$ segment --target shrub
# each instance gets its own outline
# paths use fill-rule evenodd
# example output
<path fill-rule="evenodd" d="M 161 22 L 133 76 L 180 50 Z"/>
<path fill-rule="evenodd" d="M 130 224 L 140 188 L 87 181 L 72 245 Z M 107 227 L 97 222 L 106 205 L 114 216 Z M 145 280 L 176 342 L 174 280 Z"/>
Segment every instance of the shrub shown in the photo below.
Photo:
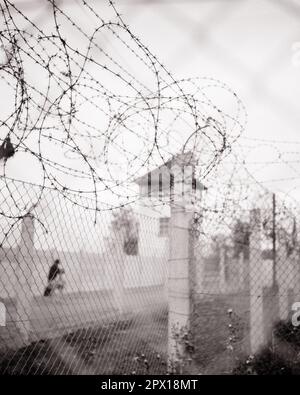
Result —
<path fill-rule="evenodd" d="M 278 339 L 280 339 L 289 343 L 296 346 L 300 346 L 300 327 L 295 327 L 290 321 L 288 322 L 280 321 L 275 325 L 274 332 L 274 333 Z"/>
<path fill-rule="evenodd" d="M 290 362 L 285 360 L 277 354 L 270 349 L 271 348 L 266 347 L 259 353 L 255 357 L 250 357 L 244 362 L 234 369 L 233 374 L 238 375 L 290 375 L 299 374 L 299 366 Z"/>

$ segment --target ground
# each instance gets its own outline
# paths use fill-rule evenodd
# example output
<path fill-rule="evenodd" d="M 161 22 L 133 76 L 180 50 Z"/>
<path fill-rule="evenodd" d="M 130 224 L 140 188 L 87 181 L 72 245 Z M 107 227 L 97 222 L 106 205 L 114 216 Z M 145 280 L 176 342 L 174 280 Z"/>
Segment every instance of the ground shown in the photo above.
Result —
<path fill-rule="evenodd" d="M 142 315 L 137 317 L 116 322 L 112 322 L 99 326 L 80 329 L 58 338 L 36 342 L 15 352 L 10 352 L 0 361 L 0 373 L 5 374 L 121 374 L 166 374 L 166 368 L 167 320 L 166 322 L 167 312 L 161 314 L 151 314 L 146 317 Z"/>
<path fill-rule="evenodd" d="M 11 374 L 101 374 L 166 374 L 167 370 L 166 358 L 167 352 L 167 326 L 168 322 L 167 309 L 160 308 L 150 311 L 146 310 L 134 315 L 130 314 L 124 315 L 122 319 L 112 319 L 104 321 L 100 324 L 87 325 L 47 340 L 34 342 L 26 348 L 18 351 L 15 355 L 11 354 L 2 360 L 1 371 Z M 246 316 L 239 312 L 236 306 L 231 318 L 227 315 L 227 310 L 234 305 L 234 298 L 202 298 L 197 300 L 193 324 L 194 351 L 190 354 L 191 362 L 184 361 L 184 372 L 192 374 L 230 374 L 239 361 L 243 352 L 243 346 L 247 335 Z M 228 326 L 231 321 L 234 327 L 234 334 L 233 349 L 228 348 L 230 332 Z"/>

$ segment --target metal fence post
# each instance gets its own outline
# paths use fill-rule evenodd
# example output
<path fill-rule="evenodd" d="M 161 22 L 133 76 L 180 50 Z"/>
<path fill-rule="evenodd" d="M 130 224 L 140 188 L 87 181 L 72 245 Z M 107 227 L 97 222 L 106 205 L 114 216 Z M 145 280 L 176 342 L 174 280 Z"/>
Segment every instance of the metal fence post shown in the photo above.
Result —
<path fill-rule="evenodd" d="M 34 261 L 34 219 L 31 214 L 27 214 L 22 220 L 21 239 L 19 244 L 18 257 L 18 266 L 16 275 L 17 279 L 16 288 L 16 304 L 17 318 L 16 325 L 20 332 L 23 342 L 27 343 L 29 339 L 30 327 L 30 319 L 32 307 L 33 294 L 32 293 L 32 277 Z"/>

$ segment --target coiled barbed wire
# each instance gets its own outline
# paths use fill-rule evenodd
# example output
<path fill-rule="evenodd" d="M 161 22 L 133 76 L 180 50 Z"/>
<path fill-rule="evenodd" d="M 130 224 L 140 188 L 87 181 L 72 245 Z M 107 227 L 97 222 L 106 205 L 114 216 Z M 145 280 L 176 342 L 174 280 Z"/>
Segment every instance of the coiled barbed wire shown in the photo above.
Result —
<path fill-rule="evenodd" d="M 93 205 L 84 208 L 97 212 L 108 209 L 102 202 L 111 202 L 110 209 L 121 206 L 126 202 L 133 202 L 140 197 L 131 185 L 137 177 L 162 164 L 179 152 L 192 150 L 197 160 L 198 177 L 204 181 L 230 149 L 243 130 L 246 118 L 246 112 L 240 99 L 227 85 L 215 79 L 207 78 L 177 80 L 157 58 L 128 27 L 112 1 L 101 3 L 101 14 L 85 0 L 78 2 L 85 14 L 86 20 L 79 20 L 78 14 L 61 2 L 50 0 L 44 0 L 47 7 L 47 20 L 43 26 L 31 15 L 15 5 L 13 1 L 5 0 L 1 6 L 1 57 L 0 64 L 1 90 L 7 98 L 0 121 L 1 140 L 10 137 L 16 151 L 14 157 L 3 162 L 3 178 L 10 177 L 10 167 L 13 160 L 19 168 L 29 163 L 29 171 L 34 172 L 41 192 L 35 198 L 34 207 L 38 207 L 46 187 L 52 187 L 65 198 L 78 204 L 73 195 L 93 196 Z M 7 194 L 11 199 L 13 208 L 1 211 L 1 215 L 18 220 L 28 212 L 29 203 L 16 204 L 7 183 Z"/>

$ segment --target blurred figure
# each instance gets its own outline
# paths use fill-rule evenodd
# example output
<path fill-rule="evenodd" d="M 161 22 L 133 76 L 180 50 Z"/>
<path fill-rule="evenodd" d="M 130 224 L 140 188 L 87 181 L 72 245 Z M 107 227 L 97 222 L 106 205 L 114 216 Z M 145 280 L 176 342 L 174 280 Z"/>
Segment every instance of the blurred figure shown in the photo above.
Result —
<path fill-rule="evenodd" d="M 12 144 L 9 136 L 7 136 L 0 147 L 0 160 L 3 159 L 6 161 L 7 159 L 11 157 L 15 154 L 15 150 Z"/>
<path fill-rule="evenodd" d="M 53 295 L 56 289 L 61 291 L 62 293 L 65 283 L 65 282 L 63 278 L 64 270 L 61 266 L 59 259 L 56 259 L 51 267 L 50 266 L 48 277 L 48 283 L 46 287 L 44 292 L 44 296 L 49 296 Z"/>

